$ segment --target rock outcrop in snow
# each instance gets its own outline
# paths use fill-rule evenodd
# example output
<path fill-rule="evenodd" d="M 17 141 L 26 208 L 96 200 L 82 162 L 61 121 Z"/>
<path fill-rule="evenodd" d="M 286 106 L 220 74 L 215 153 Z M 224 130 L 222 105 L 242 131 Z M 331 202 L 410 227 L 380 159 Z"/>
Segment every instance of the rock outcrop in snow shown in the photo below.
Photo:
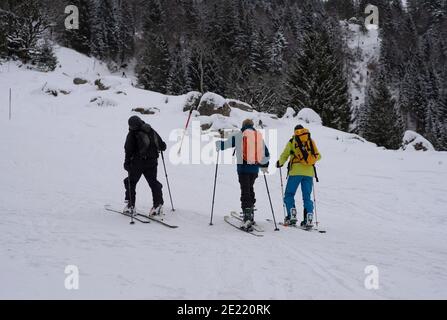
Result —
<path fill-rule="evenodd" d="M 431 143 L 421 135 L 413 131 L 410 131 L 410 130 L 405 132 L 403 139 L 402 150 L 407 151 L 435 151 L 435 149 Z"/>
<path fill-rule="evenodd" d="M 253 107 L 247 103 L 238 100 L 232 99 L 227 99 L 227 102 L 230 107 L 233 108 L 239 109 L 243 111 L 249 112 L 253 112 Z"/>
<path fill-rule="evenodd" d="M 200 115 L 205 116 L 209 116 L 215 114 L 219 114 L 227 117 L 230 116 L 231 110 L 230 106 L 228 104 L 226 99 L 219 95 L 211 92 L 206 92 L 202 97 L 198 109 Z"/>

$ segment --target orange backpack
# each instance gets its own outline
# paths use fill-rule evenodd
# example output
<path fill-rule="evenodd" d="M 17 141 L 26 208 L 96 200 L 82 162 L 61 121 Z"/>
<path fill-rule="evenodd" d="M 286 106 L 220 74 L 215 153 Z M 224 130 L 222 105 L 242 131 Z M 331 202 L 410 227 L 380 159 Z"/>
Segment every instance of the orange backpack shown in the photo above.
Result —
<path fill-rule="evenodd" d="M 244 163 L 252 165 L 260 164 L 264 157 L 265 148 L 262 134 L 255 130 L 248 129 L 243 132 L 242 145 L 242 151 Z"/>

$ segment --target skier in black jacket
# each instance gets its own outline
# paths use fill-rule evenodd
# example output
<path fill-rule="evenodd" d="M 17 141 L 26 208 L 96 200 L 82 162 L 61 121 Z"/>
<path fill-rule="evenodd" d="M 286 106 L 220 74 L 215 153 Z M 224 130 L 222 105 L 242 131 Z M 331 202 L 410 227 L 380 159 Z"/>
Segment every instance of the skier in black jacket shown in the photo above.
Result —
<path fill-rule="evenodd" d="M 128 121 L 129 127 L 129 132 L 126 139 L 125 146 L 125 156 L 124 169 L 130 174 L 124 180 L 125 190 L 126 188 L 125 199 L 127 204 L 124 210 L 125 213 L 132 213 L 135 206 L 136 194 L 136 185 L 143 174 L 151 189 L 153 198 L 153 206 L 149 214 L 152 215 L 160 215 L 163 211 L 163 203 L 162 185 L 157 179 L 157 171 L 159 152 L 165 151 L 167 147 L 166 144 L 152 127 L 137 116 L 131 116 Z"/>

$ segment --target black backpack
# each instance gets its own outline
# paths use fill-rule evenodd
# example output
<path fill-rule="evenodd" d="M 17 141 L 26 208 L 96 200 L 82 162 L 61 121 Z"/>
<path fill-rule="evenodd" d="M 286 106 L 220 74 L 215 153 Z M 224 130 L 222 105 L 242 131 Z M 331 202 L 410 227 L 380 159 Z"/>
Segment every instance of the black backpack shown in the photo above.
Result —
<path fill-rule="evenodd" d="M 149 124 L 143 124 L 140 130 L 136 131 L 136 137 L 138 152 L 139 156 L 144 159 L 151 157 L 151 151 L 155 148 L 155 154 L 152 156 L 157 157 L 160 149 L 158 140 L 155 132 Z"/>

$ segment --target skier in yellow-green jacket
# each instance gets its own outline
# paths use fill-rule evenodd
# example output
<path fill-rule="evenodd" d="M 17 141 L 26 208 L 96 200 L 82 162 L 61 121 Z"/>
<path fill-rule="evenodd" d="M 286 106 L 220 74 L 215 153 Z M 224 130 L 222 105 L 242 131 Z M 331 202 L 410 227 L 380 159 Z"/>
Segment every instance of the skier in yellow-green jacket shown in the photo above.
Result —
<path fill-rule="evenodd" d="M 316 162 L 320 160 L 321 156 L 315 142 L 311 137 L 309 130 L 300 125 L 295 127 L 294 136 L 290 139 L 276 164 L 277 168 L 281 168 L 289 159 L 288 172 L 288 179 L 284 197 L 284 202 L 286 207 L 287 213 L 285 218 L 284 225 L 296 225 L 297 221 L 297 211 L 295 203 L 295 196 L 298 188 L 301 184 L 302 195 L 304 207 L 303 220 L 300 226 L 307 227 L 313 227 L 313 221 L 314 204 L 311 199 L 311 195 L 313 187 L 313 180 L 316 171 L 315 166 Z"/>

